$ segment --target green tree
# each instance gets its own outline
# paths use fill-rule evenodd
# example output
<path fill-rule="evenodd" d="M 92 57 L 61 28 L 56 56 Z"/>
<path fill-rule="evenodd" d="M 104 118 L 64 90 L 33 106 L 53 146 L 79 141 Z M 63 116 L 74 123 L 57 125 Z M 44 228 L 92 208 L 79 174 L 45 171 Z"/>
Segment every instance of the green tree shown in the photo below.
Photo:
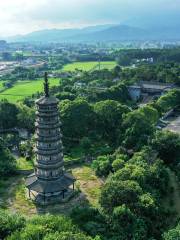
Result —
<path fill-rule="evenodd" d="M 176 89 L 177 90 L 172 90 L 170 91 L 166 94 L 160 97 L 157 102 L 157 106 L 160 107 L 160 108 L 162 112 L 166 112 L 180 105 L 180 90 Z"/>
<path fill-rule="evenodd" d="M 85 155 L 92 153 L 91 152 L 91 148 L 92 144 L 91 140 L 87 137 L 83 137 L 81 140 L 80 145 L 82 148 Z"/>
<path fill-rule="evenodd" d="M 77 99 L 73 101 L 67 100 L 65 100 L 60 103 L 60 113 L 63 126 L 63 133 L 65 137 L 77 139 L 77 141 L 86 136 L 94 129 L 95 115 L 91 106 L 88 102 L 82 99 Z"/>
<path fill-rule="evenodd" d="M 168 131 L 157 131 L 152 141 L 152 147 L 158 152 L 158 156 L 167 164 L 176 165 L 179 163 L 180 157 L 180 138 L 179 134 L 176 134 L 172 132 Z"/>
<path fill-rule="evenodd" d="M 148 106 L 145 106 L 141 108 L 140 107 L 140 112 L 142 112 L 148 121 L 150 121 L 151 124 L 156 124 L 159 118 L 159 116 L 158 111 L 154 108 L 150 106 L 146 105 Z"/>
<path fill-rule="evenodd" d="M 95 171 L 96 175 L 101 176 L 107 176 L 112 169 L 111 163 L 112 161 L 110 157 L 111 156 L 98 156 L 96 160 L 93 161 L 92 166 L 92 167 Z"/>
<path fill-rule="evenodd" d="M 139 196 L 140 195 L 143 193 L 142 189 L 137 182 L 130 180 L 123 181 L 113 180 L 109 179 L 104 186 L 102 190 L 100 199 L 100 203 L 106 213 L 111 214 L 113 213 L 114 209 L 115 208 L 121 205 L 125 204 L 131 208 L 132 207 L 133 209 L 133 205 L 138 202 Z"/>
<path fill-rule="evenodd" d="M 17 118 L 18 110 L 15 104 L 10 103 L 6 100 L 2 100 L 0 103 L 0 129 L 6 129 L 15 128 L 13 127 L 17 126 Z"/>
<path fill-rule="evenodd" d="M 57 233 L 52 233 L 47 235 L 44 239 L 45 240 L 94 240 L 92 239 L 96 240 L 96 239 L 98 240 L 98 238 L 95 238 L 95 239 L 88 236 L 82 233 L 78 233 L 64 232 L 60 233 L 56 232 Z"/>
<path fill-rule="evenodd" d="M 25 225 L 25 219 L 22 217 L 16 214 L 9 214 L 9 213 L 5 211 L 0 209 L 0 237 L 1 239 L 5 239 L 13 233 L 13 232 L 21 230 Z"/>
<path fill-rule="evenodd" d="M 180 223 L 178 223 L 176 227 L 172 229 L 171 229 L 167 232 L 163 234 L 163 240 L 179 240 L 180 238 Z"/>
<path fill-rule="evenodd" d="M 17 121 L 18 119 L 17 124 L 19 128 L 25 128 L 31 132 L 34 132 L 35 115 L 35 111 L 34 108 L 31 108 L 25 105 L 21 104 L 18 107 L 19 112 L 18 110 Z"/>
<path fill-rule="evenodd" d="M 6 148 L 4 143 L 2 139 L 0 137 L 0 177 L 5 177 L 11 174 L 15 171 L 16 167 L 16 162 L 14 158 L 11 154 L 9 150 Z"/>
<path fill-rule="evenodd" d="M 133 148 L 138 149 L 147 144 L 149 140 L 152 136 L 154 131 L 153 125 L 151 123 L 147 118 L 144 113 L 140 112 L 139 110 L 135 110 L 135 111 L 128 113 L 124 118 L 122 126 L 122 129 L 124 129 L 123 139 L 124 139 L 123 143 L 125 147 L 126 147 L 129 149 Z"/>
<path fill-rule="evenodd" d="M 116 143 L 116 142 L 121 126 L 123 114 L 124 114 L 130 111 L 129 110 L 127 106 L 121 104 L 116 101 L 112 100 L 104 100 L 106 101 L 101 101 L 96 103 L 94 106 L 95 113 L 97 114 L 98 123 L 97 126 L 97 130 L 104 140 L 110 140 L 108 141 L 112 144 Z"/>

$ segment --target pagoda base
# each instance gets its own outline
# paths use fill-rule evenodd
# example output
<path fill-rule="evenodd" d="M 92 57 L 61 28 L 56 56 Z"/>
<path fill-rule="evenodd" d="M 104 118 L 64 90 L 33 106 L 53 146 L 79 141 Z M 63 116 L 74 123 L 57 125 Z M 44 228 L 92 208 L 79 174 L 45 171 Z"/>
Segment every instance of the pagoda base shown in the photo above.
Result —
<path fill-rule="evenodd" d="M 42 205 L 45 206 L 54 204 L 63 203 L 67 202 L 74 196 L 75 192 L 73 189 L 70 188 L 63 193 L 63 191 L 59 193 L 55 193 L 50 196 L 45 194 L 40 194 L 36 192 L 32 191 L 28 191 L 28 198 L 33 201 L 38 205 Z"/>
<path fill-rule="evenodd" d="M 67 174 L 63 174 L 59 179 L 53 180 L 47 180 L 39 179 L 34 173 L 28 177 L 26 181 L 26 185 L 28 190 L 28 198 L 32 200 L 37 204 L 42 205 L 51 205 L 51 204 L 67 202 L 74 194 L 74 179 L 71 175 Z"/>

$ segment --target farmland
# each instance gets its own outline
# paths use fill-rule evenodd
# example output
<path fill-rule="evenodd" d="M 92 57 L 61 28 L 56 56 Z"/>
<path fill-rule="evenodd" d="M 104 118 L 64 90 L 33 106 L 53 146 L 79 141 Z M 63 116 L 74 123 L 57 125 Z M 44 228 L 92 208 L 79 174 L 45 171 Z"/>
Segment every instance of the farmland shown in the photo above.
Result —
<path fill-rule="evenodd" d="M 5 99 L 6 99 L 11 102 L 17 102 L 18 100 L 22 100 L 22 99 L 35 93 L 40 92 L 43 90 L 43 86 L 41 78 L 37 80 L 33 80 L 29 81 L 28 80 L 24 81 L 17 81 L 13 87 L 6 89 L 3 92 L 3 83 L 6 81 L 0 81 L 0 100 Z M 100 63 L 96 61 L 90 61 L 88 62 L 75 62 L 70 64 L 66 64 L 61 71 L 74 71 L 78 69 L 79 70 L 87 71 L 102 69 L 111 69 L 115 67 L 117 62 L 113 61 L 108 61 L 100 62 Z M 59 84 L 59 79 L 51 78 L 50 81 L 50 86 L 54 86 Z"/>
<path fill-rule="evenodd" d="M 65 65 L 62 70 L 65 71 L 75 71 L 76 69 L 80 70 L 87 71 L 98 69 L 99 69 L 99 62 L 95 61 L 92 61 L 88 62 L 76 62 L 69 64 Z M 100 62 L 100 69 L 111 69 L 115 67 L 116 66 L 116 62 L 114 61 L 103 61 L 105 62 Z"/>
<path fill-rule="evenodd" d="M 43 83 L 42 79 L 37 79 L 39 80 L 27 81 L 19 81 L 12 87 L 0 93 L 0 100 L 5 99 L 6 99 L 11 102 L 15 102 L 33 94 L 37 92 L 42 92 L 43 88 Z M 59 84 L 59 79 L 51 78 L 53 79 L 49 79 L 50 85 L 50 86 L 54 86 Z M 0 87 L 1 89 L 1 84 Z"/>

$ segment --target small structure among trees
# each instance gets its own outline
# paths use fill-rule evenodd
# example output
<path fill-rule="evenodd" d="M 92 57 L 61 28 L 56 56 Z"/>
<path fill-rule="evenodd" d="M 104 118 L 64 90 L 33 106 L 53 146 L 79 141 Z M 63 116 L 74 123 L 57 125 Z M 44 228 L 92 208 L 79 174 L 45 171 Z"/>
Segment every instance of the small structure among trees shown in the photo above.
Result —
<path fill-rule="evenodd" d="M 36 117 L 36 157 L 35 170 L 33 174 L 29 176 L 26 180 L 26 185 L 29 191 L 29 198 L 33 199 L 36 202 L 44 205 L 62 201 L 65 197 L 69 197 L 72 193 L 74 189 L 74 183 L 75 179 L 69 174 L 64 171 L 63 154 L 63 150 L 61 138 L 60 123 L 58 113 L 58 100 L 54 97 L 49 95 L 49 88 L 48 84 L 47 73 L 45 75 L 44 89 L 45 95 L 36 101 L 37 108 Z"/>

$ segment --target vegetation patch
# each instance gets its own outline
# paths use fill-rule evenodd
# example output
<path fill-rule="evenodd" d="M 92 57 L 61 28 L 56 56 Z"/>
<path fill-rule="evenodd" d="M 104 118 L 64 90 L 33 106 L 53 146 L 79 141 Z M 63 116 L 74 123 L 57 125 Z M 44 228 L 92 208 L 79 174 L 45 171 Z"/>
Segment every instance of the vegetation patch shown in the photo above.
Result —
<path fill-rule="evenodd" d="M 63 71 L 70 71 L 81 70 L 85 71 L 96 70 L 100 68 L 101 69 L 112 69 L 116 66 L 116 62 L 114 61 L 109 61 L 105 62 L 107 61 L 100 62 L 100 65 L 99 62 L 95 61 L 90 61 L 88 62 L 76 62 L 69 64 L 68 64 L 63 67 Z"/>
<path fill-rule="evenodd" d="M 38 92 L 42 92 L 43 90 L 42 79 L 37 79 L 39 80 L 27 81 L 19 81 L 11 88 L 7 89 L 0 94 L 0 100 L 5 99 L 6 99 L 11 102 L 16 102 L 19 100 L 21 100 Z M 59 79 L 53 78 L 51 79 L 49 79 L 50 85 L 51 86 L 58 86 L 59 84 Z"/>
<path fill-rule="evenodd" d="M 16 160 L 17 164 L 17 169 L 20 170 L 32 170 L 33 168 L 33 161 L 29 160 L 24 159 L 26 158 L 21 157 Z"/>
<path fill-rule="evenodd" d="M 101 180 L 96 176 L 95 177 L 95 172 L 88 166 L 84 166 L 82 167 L 74 168 L 72 171 L 73 175 L 76 177 L 78 186 L 79 186 L 81 191 L 85 194 L 88 200 L 93 206 L 97 206 L 98 205 L 98 201 L 100 194 L 100 190 L 103 184 L 103 181 Z"/>

